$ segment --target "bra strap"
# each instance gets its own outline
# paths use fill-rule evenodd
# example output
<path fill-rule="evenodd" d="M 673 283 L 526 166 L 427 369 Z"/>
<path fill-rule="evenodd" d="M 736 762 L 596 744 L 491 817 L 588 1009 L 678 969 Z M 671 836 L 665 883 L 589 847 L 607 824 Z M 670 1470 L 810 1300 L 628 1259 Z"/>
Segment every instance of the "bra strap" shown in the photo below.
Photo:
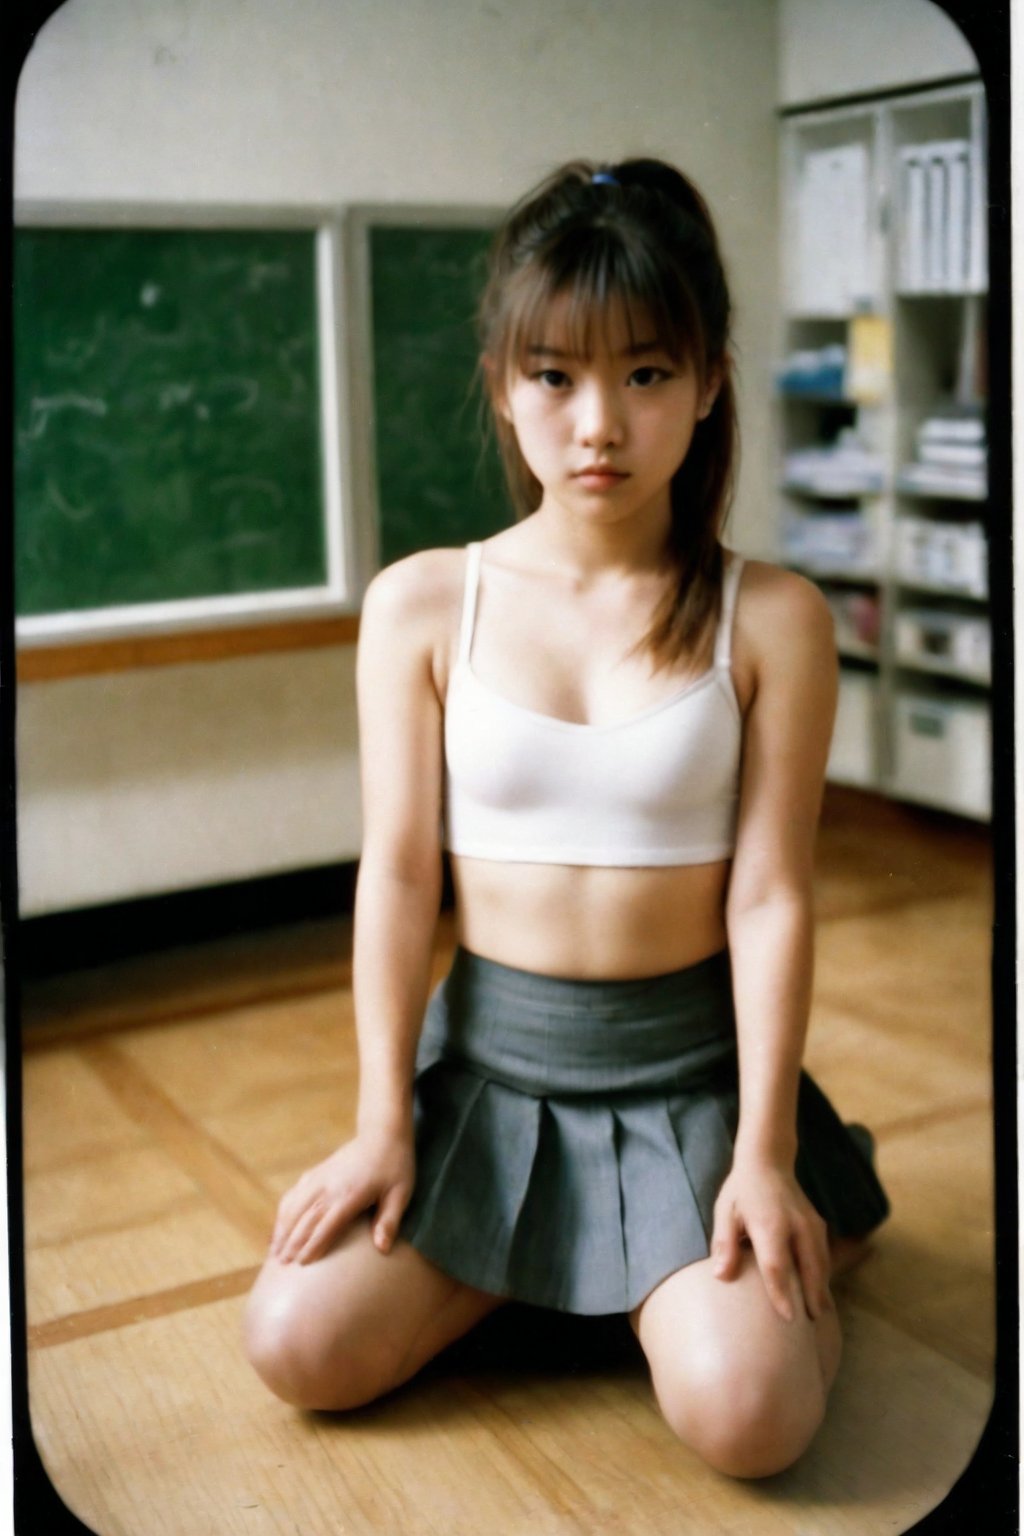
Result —
<path fill-rule="evenodd" d="M 473 542 L 467 545 L 467 557 L 458 656 L 459 662 L 468 664 L 474 629 L 482 549 L 481 542 Z"/>
<path fill-rule="evenodd" d="M 731 639 L 738 587 L 743 565 L 743 558 L 735 552 L 731 552 L 727 570 L 723 578 L 722 591 L 721 611 L 715 644 L 714 661 L 715 666 L 729 667 L 731 663 Z"/>

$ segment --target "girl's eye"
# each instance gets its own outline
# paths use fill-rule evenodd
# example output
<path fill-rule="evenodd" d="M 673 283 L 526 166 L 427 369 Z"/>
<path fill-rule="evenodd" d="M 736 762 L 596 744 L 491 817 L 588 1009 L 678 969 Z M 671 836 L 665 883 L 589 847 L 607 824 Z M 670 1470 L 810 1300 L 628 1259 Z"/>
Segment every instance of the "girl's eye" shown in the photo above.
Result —
<path fill-rule="evenodd" d="M 567 374 L 563 371 L 555 369 L 544 369 L 532 375 L 534 380 L 551 389 L 560 389 L 565 387 L 570 381 Z"/>
<path fill-rule="evenodd" d="M 672 377 L 668 370 L 651 365 L 646 365 L 633 371 L 630 377 L 631 382 L 638 387 L 645 388 Z"/>

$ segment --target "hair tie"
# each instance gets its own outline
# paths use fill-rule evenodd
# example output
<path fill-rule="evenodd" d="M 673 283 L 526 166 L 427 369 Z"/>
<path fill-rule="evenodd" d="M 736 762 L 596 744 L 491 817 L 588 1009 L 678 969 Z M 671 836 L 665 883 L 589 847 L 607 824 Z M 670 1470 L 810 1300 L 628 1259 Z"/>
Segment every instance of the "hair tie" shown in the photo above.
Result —
<path fill-rule="evenodd" d="M 615 186 L 620 186 L 621 184 L 615 175 L 609 171 L 598 171 L 592 174 L 591 180 L 592 184 L 603 184 Z"/>

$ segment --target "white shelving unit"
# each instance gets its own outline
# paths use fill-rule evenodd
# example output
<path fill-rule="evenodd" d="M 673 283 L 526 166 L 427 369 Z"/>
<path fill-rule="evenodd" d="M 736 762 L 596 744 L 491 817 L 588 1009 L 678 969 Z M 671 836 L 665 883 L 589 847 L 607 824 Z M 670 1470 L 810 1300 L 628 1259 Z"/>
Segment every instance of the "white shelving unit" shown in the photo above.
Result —
<path fill-rule="evenodd" d="M 828 777 L 983 820 L 990 818 L 990 630 L 987 601 L 987 495 L 985 457 L 986 213 L 984 93 L 978 82 L 788 116 L 782 125 L 783 333 L 777 384 L 779 560 L 818 581 L 833 608 L 842 667 L 839 708 Z"/>

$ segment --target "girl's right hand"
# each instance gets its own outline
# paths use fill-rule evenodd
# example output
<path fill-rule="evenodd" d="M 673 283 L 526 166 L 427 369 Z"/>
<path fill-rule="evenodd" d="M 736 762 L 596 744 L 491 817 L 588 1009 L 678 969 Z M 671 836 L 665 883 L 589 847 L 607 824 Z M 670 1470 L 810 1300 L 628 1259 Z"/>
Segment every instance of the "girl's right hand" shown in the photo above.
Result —
<path fill-rule="evenodd" d="M 303 1174 L 281 1200 L 269 1250 L 279 1261 L 306 1263 L 322 1256 L 345 1227 L 366 1209 L 377 1207 L 371 1230 L 374 1244 L 383 1254 L 391 1250 L 402 1215 L 411 1196 L 416 1172 L 412 1136 L 363 1132 Z"/>

